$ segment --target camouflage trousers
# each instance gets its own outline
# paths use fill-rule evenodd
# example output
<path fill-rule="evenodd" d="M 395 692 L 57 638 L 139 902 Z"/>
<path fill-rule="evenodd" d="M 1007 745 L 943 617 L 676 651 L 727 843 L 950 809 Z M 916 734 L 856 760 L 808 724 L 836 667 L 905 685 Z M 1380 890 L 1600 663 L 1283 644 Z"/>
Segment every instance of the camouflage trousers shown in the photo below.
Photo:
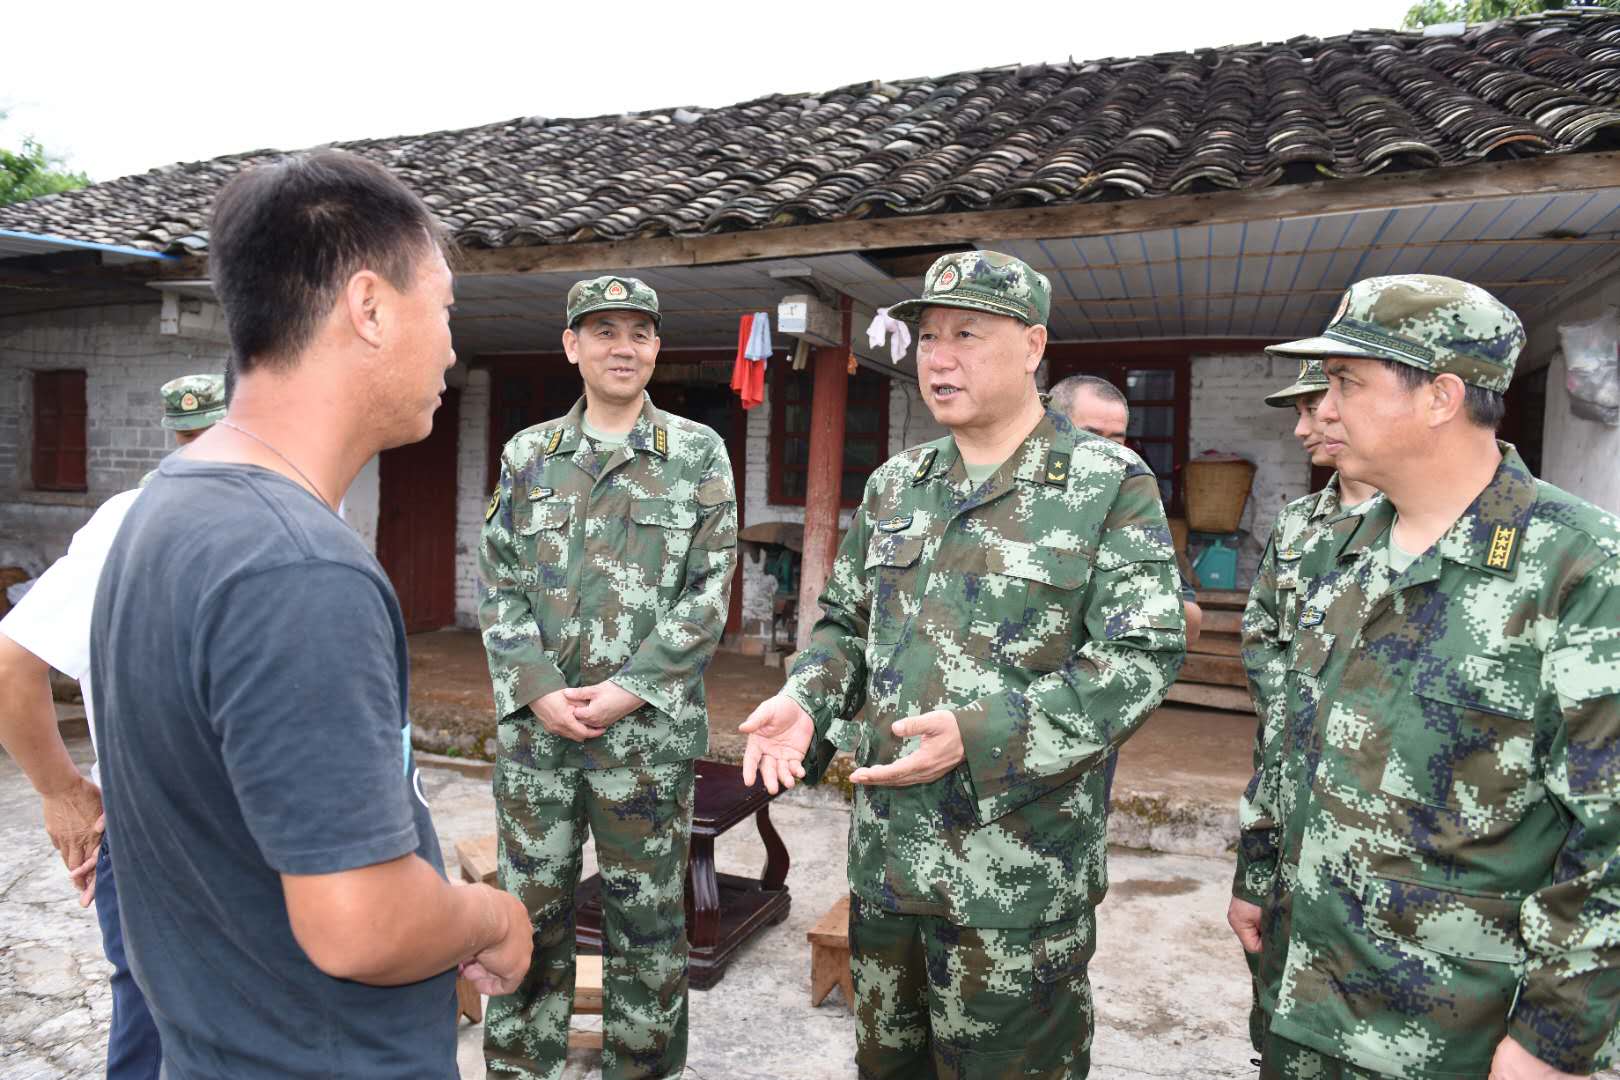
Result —
<path fill-rule="evenodd" d="M 892 914 L 852 896 L 849 933 L 858 1025 L 856 1063 L 861 1080 L 932 1077 L 971 1080 L 1036 1077 L 1063 1080 L 1087 1077 L 1094 1022 L 1087 966 L 1095 948 L 1095 916 L 1090 910 L 1078 919 L 1030 929 L 965 928 L 934 917 Z"/>
<path fill-rule="evenodd" d="M 679 1076 L 687 1054 L 688 945 L 685 933 L 684 888 L 693 808 L 694 770 L 692 761 L 596 770 L 528 768 L 501 759 L 495 772 L 501 888 L 523 900 L 535 930 L 531 970 L 514 994 L 490 999 L 486 1020 L 485 1057 L 490 1076 L 556 1080 L 564 1068 L 575 981 L 575 890 L 582 873 L 582 846 L 588 830 L 594 837 L 603 886 L 603 1076 L 611 1080 Z"/>
<path fill-rule="evenodd" d="M 1381 1080 L 1384 1074 L 1366 1070 L 1354 1064 L 1269 1033 L 1265 1037 L 1259 1080 Z"/>

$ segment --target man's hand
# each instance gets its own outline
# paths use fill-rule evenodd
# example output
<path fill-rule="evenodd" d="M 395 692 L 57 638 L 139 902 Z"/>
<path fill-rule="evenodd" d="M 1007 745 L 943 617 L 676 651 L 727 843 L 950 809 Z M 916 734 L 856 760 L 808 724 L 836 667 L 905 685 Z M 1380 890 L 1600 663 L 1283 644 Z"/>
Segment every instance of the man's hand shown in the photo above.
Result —
<path fill-rule="evenodd" d="M 589 727 L 576 718 L 574 705 L 567 695 L 571 692 L 565 688 L 546 695 L 530 703 L 530 707 L 546 732 L 580 743 L 600 735 L 604 729 Z"/>
<path fill-rule="evenodd" d="M 931 782 L 945 775 L 965 759 L 965 751 L 957 719 L 951 711 L 939 710 L 897 721 L 890 727 L 894 735 L 901 738 L 920 736 L 922 741 L 914 750 L 891 763 L 856 769 L 850 776 L 851 783 L 879 786 L 906 786 Z"/>
<path fill-rule="evenodd" d="M 743 762 L 744 785 L 752 786 L 757 773 L 770 795 L 792 787 L 805 775 L 802 760 L 814 735 L 814 722 L 798 703 L 786 695 L 778 694 L 759 705 L 739 727 L 739 731 L 748 735 Z"/>
<path fill-rule="evenodd" d="M 644 699 L 611 681 L 604 681 L 590 686 L 567 689 L 563 691 L 572 708 L 574 719 L 597 732 L 601 732 L 646 703 Z"/>
<path fill-rule="evenodd" d="M 525 906 L 511 895 L 486 885 L 467 886 L 487 891 L 492 921 L 496 924 L 492 944 L 460 964 L 460 973 L 483 995 L 498 996 L 513 993 L 523 981 L 529 970 L 533 945 L 533 931 Z"/>
<path fill-rule="evenodd" d="M 81 908 L 87 908 L 94 900 L 99 850 L 91 855 L 76 868 L 70 868 L 69 873 L 74 885 L 80 892 L 79 901 Z"/>
<path fill-rule="evenodd" d="M 64 788 L 42 795 L 42 805 L 45 827 L 53 846 L 58 851 L 71 874 L 82 867 L 88 858 L 93 868 L 104 827 L 100 789 L 81 776 L 76 775 Z"/>
<path fill-rule="evenodd" d="M 1227 916 L 1229 925 L 1237 936 L 1244 950 L 1249 953 L 1258 953 L 1262 947 L 1261 925 L 1263 912 L 1261 907 L 1234 896 L 1230 902 Z"/>
<path fill-rule="evenodd" d="M 1590 1074 L 1572 1074 L 1561 1071 L 1540 1061 L 1510 1036 L 1505 1036 L 1498 1045 L 1492 1060 L 1488 1080 L 1590 1080 Z"/>

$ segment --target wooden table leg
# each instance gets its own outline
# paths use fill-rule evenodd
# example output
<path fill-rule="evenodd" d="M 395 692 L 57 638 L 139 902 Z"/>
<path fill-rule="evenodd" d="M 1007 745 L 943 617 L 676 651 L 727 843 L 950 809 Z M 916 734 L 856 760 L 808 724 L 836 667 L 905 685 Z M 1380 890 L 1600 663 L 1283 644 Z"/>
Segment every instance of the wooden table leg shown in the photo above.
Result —
<path fill-rule="evenodd" d="M 713 948 L 719 942 L 721 917 L 719 887 L 715 869 L 713 838 L 694 835 L 691 840 L 687 882 L 691 905 L 688 933 L 689 945 L 699 948 Z"/>
<path fill-rule="evenodd" d="M 755 815 L 758 831 L 767 851 L 767 858 L 761 881 L 762 888 L 773 890 L 783 888 L 789 869 L 790 861 L 788 851 L 769 818 L 769 804 L 759 808 Z"/>

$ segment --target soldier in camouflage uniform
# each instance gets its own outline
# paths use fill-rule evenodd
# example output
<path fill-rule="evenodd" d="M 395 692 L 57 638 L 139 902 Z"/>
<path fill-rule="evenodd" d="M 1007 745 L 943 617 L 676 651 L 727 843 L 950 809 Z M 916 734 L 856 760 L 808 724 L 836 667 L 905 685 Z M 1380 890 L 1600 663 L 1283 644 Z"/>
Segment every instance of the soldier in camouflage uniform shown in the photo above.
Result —
<path fill-rule="evenodd" d="M 1316 412 L 1341 473 L 1382 490 L 1360 514 L 1341 511 L 1302 535 L 1298 604 L 1280 692 L 1286 700 L 1277 753 L 1266 753 L 1258 788 L 1271 794 L 1278 830 L 1274 871 L 1264 881 L 1264 966 L 1280 973 L 1261 1077 L 1558 1077 L 1589 1074 L 1613 1059 L 1620 1033 L 1620 520 L 1531 476 L 1513 447 L 1494 441 L 1494 430 L 1524 334 L 1517 316 L 1482 289 L 1451 279 L 1409 274 L 1352 285 L 1324 334 L 1272 350 L 1322 360 L 1331 385 Z"/>
<path fill-rule="evenodd" d="M 1249 1026 L 1255 1050 L 1262 1050 L 1280 971 L 1260 971 L 1261 913 L 1276 870 L 1276 820 L 1272 811 L 1273 797 L 1259 790 L 1259 777 L 1276 777 L 1277 771 L 1263 768 L 1264 754 L 1279 747 L 1279 733 L 1287 716 L 1282 685 L 1297 608 L 1299 560 L 1305 531 L 1343 511 L 1364 506 L 1377 490 L 1334 473 L 1324 488 L 1291 502 L 1279 512 L 1253 584 L 1243 617 L 1244 659 L 1257 712 L 1260 716 L 1254 748 L 1255 776 L 1239 802 L 1240 837 L 1233 900 L 1227 915 L 1243 946 L 1254 980 L 1254 1002 Z M 1330 385 L 1319 357 L 1301 358 L 1297 380 L 1263 399 L 1268 406 L 1296 410 L 1295 432 L 1312 466 L 1332 466 L 1314 410 Z"/>
<path fill-rule="evenodd" d="M 197 374 L 178 377 L 162 385 L 159 392 L 165 406 L 161 422 L 162 427 L 173 432 L 176 445 L 183 446 L 195 440 L 226 414 L 226 378 L 219 374 Z M 145 487 L 156 474 L 155 468 L 144 475 L 138 486 Z"/>
<path fill-rule="evenodd" d="M 1135 452 L 1082 431 L 1042 405 L 1033 380 L 1045 347 L 1050 294 L 1047 280 L 1019 260 L 990 251 L 943 256 L 926 275 L 924 296 L 890 309 L 898 318 L 919 318 L 919 375 L 925 402 L 952 435 L 893 457 L 872 474 L 820 600 L 823 614 L 783 691 L 746 720 L 745 780 L 759 773 L 768 789 L 819 780 L 837 750 L 855 752 L 857 792 L 850 833 L 851 942 L 861 1077 L 1085 1077 L 1093 1024 L 1087 965 L 1094 948 L 1094 908 L 1106 890 L 1103 761 L 1160 702 L 1185 656 L 1184 623 L 1168 529 L 1153 476 Z"/>
<path fill-rule="evenodd" d="M 632 277 L 605 277 L 577 283 L 569 292 L 564 346 L 584 379 L 585 395 L 567 416 L 518 432 L 503 450 L 499 485 L 489 505 L 480 550 L 486 590 L 480 612 L 499 719 L 496 777 L 500 886 L 525 901 L 536 929 L 530 975 L 514 994 L 491 1001 L 486 1027 L 486 1060 L 490 1075 L 553 1078 L 562 1074 L 574 989 L 574 898 L 586 829 L 593 833 L 604 886 L 604 1076 L 611 1078 L 676 1076 L 683 1068 L 687 1045 L 687 955 L 683 903 L 694 789 L 694 759 L 707 749 L 708 723 L 702 675 L 723 632 L 736 553 L 737 512 L 728 455 L 715 431 L 658 409 L 643 392 L 656 362 L 658 306 L 654 291 Z"/>

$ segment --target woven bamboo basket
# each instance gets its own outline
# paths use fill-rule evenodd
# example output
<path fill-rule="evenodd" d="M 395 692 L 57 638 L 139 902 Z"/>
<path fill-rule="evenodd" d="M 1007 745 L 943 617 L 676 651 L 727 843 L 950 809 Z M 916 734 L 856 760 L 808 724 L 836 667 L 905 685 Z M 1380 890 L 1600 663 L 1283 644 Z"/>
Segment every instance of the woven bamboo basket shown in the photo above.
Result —
<path fill-rule="evenodd" d="M 1185 496 L 1187 525 L 1192 531 L 1225 534 L 1237 531 L 1249 496 L 1256 467 L 1253 463 L 1234 455 L 1209 453 L 1194 459 L 1185 465 Z"/>

